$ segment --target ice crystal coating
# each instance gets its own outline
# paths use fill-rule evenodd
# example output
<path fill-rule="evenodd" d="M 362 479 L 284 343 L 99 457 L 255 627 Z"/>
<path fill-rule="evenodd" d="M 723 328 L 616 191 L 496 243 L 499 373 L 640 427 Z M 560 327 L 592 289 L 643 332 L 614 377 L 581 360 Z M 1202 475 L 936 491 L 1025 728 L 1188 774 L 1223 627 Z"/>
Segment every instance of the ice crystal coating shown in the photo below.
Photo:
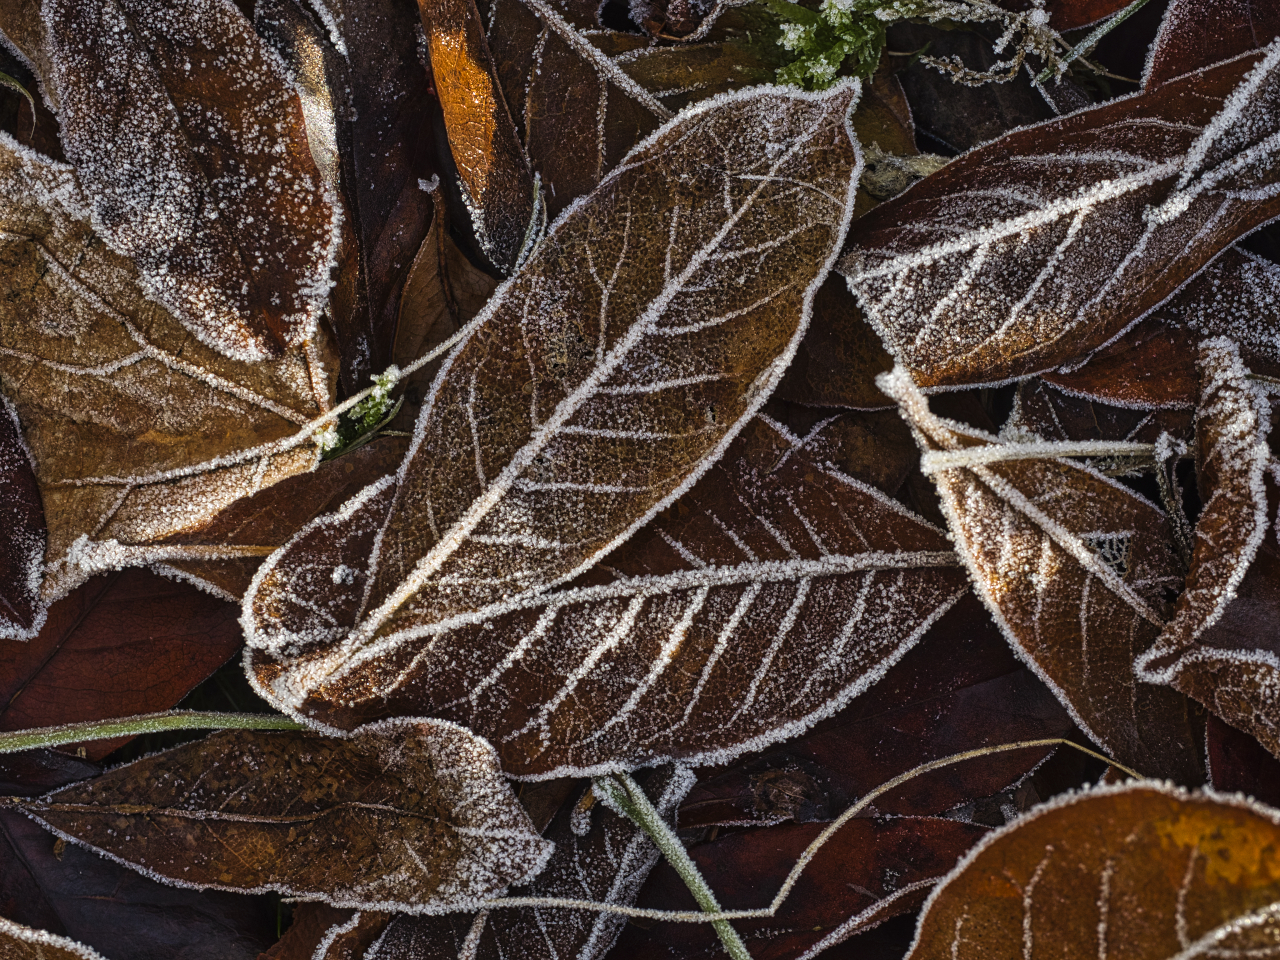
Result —
<path fill-rule="evenodd" d="M 7 398 L 0 394 L 0 639 L 28 640 L 36 636 L 45 622 L 47 609 L 40 599 L 47 536 L 42 502 L 31 455 L 24 442 L 16 412 Z"/>
<path fill-rule="evenodd" d="M 99 953 L 81 943 L 48 932 L 27 927 L 0 917 L 0 955 L 7 960 L 105 960 Z"/>

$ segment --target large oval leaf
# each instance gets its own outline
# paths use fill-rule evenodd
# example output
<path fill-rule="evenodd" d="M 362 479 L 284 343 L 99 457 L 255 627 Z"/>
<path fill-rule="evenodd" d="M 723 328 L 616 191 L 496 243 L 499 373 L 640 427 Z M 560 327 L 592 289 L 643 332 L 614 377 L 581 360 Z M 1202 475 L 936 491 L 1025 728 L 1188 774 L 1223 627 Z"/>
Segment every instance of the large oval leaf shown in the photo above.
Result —
<path fill-rule="evenodd" d="M 265 563 L 244 603 L 249 643 L 276 656 L 321 655 L 274 694 L 294 704 L 322 677 L 356 655 L 397 648 L 437 622 L 564 581 L 587 568 L 687 488 L 719 456 L 776 385 L 805 327 L 811 301 L 846 231 L 861 164 L 847 119 L 859 85 L 854 81 L 818 95 L 767 87 L 718 98 L 687 111 L 644 143 L 590 195 L 567 210 L 518 275 L 499 289 L 436 379 L 398 477 L 308 528 Z M 363 544 L 357 560 L 348 551 L 352 536 Z"/>

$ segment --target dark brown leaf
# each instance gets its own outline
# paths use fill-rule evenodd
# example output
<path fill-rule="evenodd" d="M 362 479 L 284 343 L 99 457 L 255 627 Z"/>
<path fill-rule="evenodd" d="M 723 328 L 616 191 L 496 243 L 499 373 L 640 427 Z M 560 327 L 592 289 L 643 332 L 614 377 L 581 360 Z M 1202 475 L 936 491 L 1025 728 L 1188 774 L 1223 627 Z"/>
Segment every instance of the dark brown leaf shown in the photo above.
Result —
<path fill-rule="evenodd" d="M 303 711 L 325 723 L 349 726 L 372 714 L 435 715 L 461 722 L 495 742 L 508 774 L 545 777 L 628 768 L 675 758 L 724 759 L 787 737 L 828 715 L 878 679 L 968 588 L 943 533 L 874 490 L 842 475 L 766 421 L 757 421 L 692 491 L 572 589 L 542 594 L 429 627 L 428 642 L 362 663 L 318 689 Z M 291 668 L 255 651 L 252 662 L 259 688 L 273 691 Z"/>
<path fill-rule="evenodd" d="M 116 768 L 96 779 L 23 804 L 26 813 L 53 830 L 152 876 L 180 886 L 258 892 L 269 889 L 337 905 L 428 912 L 463 909 L 539 872 L 551 853 L 502 779 L 492 747 L 462 728 L 435 720 L 399 720 L 364 728 L 345 741 L 303 732 L 228 731 Z"/>
<path fill-rule="evenodd" d="M 276 357 L 312 338 L 328 292 L 342 213 L 326 192 L 307 146 L 302 114 L 288 77 L 234 4 L 203 0 L 176 5 L 160 0 L 46 0 L 42 6 L 51 71 L 44 80 L 57 91 L 62 141 L 90 200 L 95 224 L 113 250 L 134 261 L 147 294 L 163 304 L 204 343 L 235 359 L 254 360 Z"/>
<path fill-rule="evenodd" d="M 859 222 L 856 244 L 838 267 L 887 347 L 926 386 L 1003 382 L 1040 372 L 1089 354 L 1165 299 L 1237 238 L 1280 213 L 1275 183 L 1280 139 L 1280 44 L 1167 84 L 1154 91 L 1009 134 L 954 161 L 901 196 L 878 207 Z"/>
<path fill-rule="evenodd" d="M 128 716 L 169 709 L 241 648 L 242 639 L 235 606 L 188 586 L 136 569 L 99 575 L 51 606 L 45 627 L 29 643 L 0 643 L 0 730 L 14 730 Z M 84 745 L 89 757 L 100 760 L 126 740 L 96 740 Z"/>
<path fill-rule="evenodd" d="M 358 911 L 333 907 L 324 903 L 306 902 L 295 906 L 291 925 L 282 938 L 257 960 L 364 960 L 367 951 L 382 935 L 392 915 L 377 911 Z"/>
<path fill-rule="evenodd" d="M 1148 318 L 1110 344 L 1093 354 L 1085 366 L 1066 373 L 1051 371 L 1043 373 L 1039 379 L 1071 395 L 1135 410 L 1174 409 L 1189 409 L 1194 407 L 1197 383 L 1195 364 L 1195 344 L 1198 338 L 1191 330 L 1166 325 L 1153 318 Z"/>
<path fill-rule="evenodd" d="M 22 926 L 0 917 L 0 959 L 5 960 L 104 960 L 100 954 L 80 943 L 40 930 Z"/>
<path fill-rule="evenodd" d="M 428 646 L 440 623 L 485 609 L 497 616 L 534 592 L 580 574 L 689 488 L 729 444 L 777 384 L 806 325 L 814 293 L 846 230 L 860 163 L 846 123 L 857 81 L 814 95 L 773 87 L 727 96 L 690 109 L 640 148 L 588 198 L 562 217 L 517 276 L 500 288 L 441 371 L 420 416 L 411 450 L 395 481 L 370 487 L 338 513 L 316 521 L 264 564 L 245 603 L 250 644 L 289 667 L 271 681 L 270 697 L 292 710 L 332 677 Z M 772 146 L 764 152 L 737 147 L 763 138 Z"/>
<path fill-rule="evenodd" d="M 1055 457 L 1052 446 L 1000 444 L 991 436 L 936 417 L 902 367 L 880 380 L 883 389 L 894 393 L 925 454 L 923 469 L 934 477 L 957 549 L 968 566 L 978 592 L 1014 648 L 1051 687 L 1087 734 L 1121 761 L 1143 772 L 1194 783 L 1199 774 L 1185 699 L 1138 681 L 1132 666 L 1134 658 L 1149 648 L 1167 621 L 1167 592 L 1180 589 L 1182 577 L 1171 547 L 1172 535 L 1166 515 L 1147 501 L 1089 467 Z"/>
<path fill-rule="evenodd" d="M 16 411 L 6 398 L 0 393 L 0 640 L 28 640 L 37 635 L 44 623 L 47 611 L 39 600 L 47 536 L 42 499 L 37 485 L 33 459 L 23 439 Z"/>
<path fill-rule="evenodd" d="M 1126 957 L 1141 960 L 1181 957 L 1274 957 L 1279 926 L 1275 905 L 1280 898 L 1280 829 L 1275 812 L 1244 800 L 1190 793 L 1160 784 L 1136 783 L 1117 788 L 1104 788 L 1048 804 L 989 837 L 934 892 L 921 921 L 909 960 L 992 958 Z"/>
<path fill-rule="evenodd" d="M 1237 729 L 1215 716 L 1209 715 L 1206 725 L 1206 749 L 1209 780 L 1214 789 L 1224 793 L 1241 793 L 1273 807 L 1280 805 L 1280 761 L 1272 755 L 1253 737 Z"/>
<path fill-rule="evenodd" d="M 1149 90 L 1182 75 L 1231 58 L 1252 50 L 1260 50 L 1280 34 L 1280 8 L 1267 0 L 1174 0 L 1169 5 L 1148 57 L 1143 86 Z"/>
<path fill-rule="evenodd" d="M 1117 406 L 1091 397 L 1094 387 L 1104 384 L 1103 374 L 1088 376 L 1092 363 L 1083 369 L 1079 378 L 1066 378 L 1068 393 L 1058 387 L 1062 380 L 1048 376 L 1027 380 L 1019 384 L 1014 408 L 1001 431 L 1002 438 L 1009 440 L 1088 441 L 1155 443 L 1162 433 L 1167 433 L 1175 440 L 1188 443 L 1193 437 L 1194 410 L 1180 407 L 1151 409 L 1144 405 L 1122 403 L 1125 398 L 1132 398 L 1135 392 L 1117 388 L 1122 376 L 1133 374 L 1128 382 L 1133 384 L 1138 372 L 1153 369 L 1161 373 L 1160 363 L 1142 364 L 1148 357 L 1140 340 L 1133 344 L 1137 356 L 1125 362 L 1122 370 L 1113 368 L 1112 390 L 1104 386 L 1096 392 L 1106 397 L 1119 393 Z M 1168 341 L 1156 337 L 1158 357 L 1170 356 L 1174 347 L 1194 350 L 1193 342 L 1179 337 Z M 1124 354 L 1117 352 L 1116 361 L 1123 360 Z M 1177 361 L 1179 369 L 1184 361 L 1179 357 Z M 1194 376 L 1193 357 L 1189 362 Z M 1086 388 L 1076 392 L 1077 385 Z M 1172 348 L 1165 352 L 1166 343 Z"/>
<path fill-rule="evenodd" d="M 1205 341 L 1200 348 L 1201 396 L 1197 414 L 1197 476 L 1204 507 L 1197 521 L 1191 569 L 1175 615 L 1152 648 L 1142 653 L 1137 662 L 1138 675 L 1147 682 L 1167 684 L 1196 698 L 1228 722 L 1252 734 L 1280 756 L 1280 721 L 1275 710 L 1280 700 L 1280 676 L 1275 651 L 1259 636 L 1253 642 L 1220 644 L 1207 631 L 1220 621 L 1234 600 L 1271 526 L 1265 476 L 1273 461 L 1267 441 L 1270 430 L 1270 405 L 1266 396 L 1250 381 L 1235 345 L 1224 337 Z"/>
<path fill-rule="evenodd" d="M 626 918 L 601 912 L 538 907 L 492 909 L 472 916 L 393 917 L 373 956 L 380 960 L 501 960 L 518 957 L 522 960 L 603 960 L 626 925 Z M 530 884 L 511 890 L 512 897 L 547 897 L 631 907 L 647 875 L 661 858 L 652 841 L 633 823 L 598 801 L 589 790 L 576 792 L 577 802 L 565 804 L 545 836 L 557 846 L 544 871 Z M 688 770 L 665 768 L 641 774 L 639 780 L 660 815 L 670 820 L 693 779 Z"/>

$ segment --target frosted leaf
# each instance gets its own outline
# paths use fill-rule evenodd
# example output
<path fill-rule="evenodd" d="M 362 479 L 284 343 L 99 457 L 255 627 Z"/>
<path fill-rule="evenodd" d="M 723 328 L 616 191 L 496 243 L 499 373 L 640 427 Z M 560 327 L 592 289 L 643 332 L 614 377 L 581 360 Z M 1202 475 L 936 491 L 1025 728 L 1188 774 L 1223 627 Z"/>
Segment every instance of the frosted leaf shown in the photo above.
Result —
<path fill-rule="evenodd" d="M 855 245 L 838 267 L 890 351 L 926 386 L 1002 382 L 1050 369 L 1102 346 L 1170 295 L 1237 238 L 1280 213 L 1280 109 L 1280 46 L 1277 42 L 1261 54 L 1251 54 L 1137 95 L 1009 134 L 963 156 L 860 220 Z"/>
<path fill-rule="evenodd" d="M 305 732 L 226 731 L 116 768 L 99 777 L 22 804 L 28 815 L 60 835 L 98 851 L 157 880 L 181 886 L 255 892 L 271 890 L 341 906 L 427 913 L 465 909 L 537 874 L 552 853 L 552 845 L 540 838 L 502 776 L 493 750 L 484 740 L 451 723 L 433 720 L 396 720 L 366 727 L 339 741 Z"/>
<path fill-rule="evenodd" d="M 1224 337 L 1205 341 L 1200 348 L 1202 391 L 1197 417 L 1197 475 L 1204 506 L 1195 526 L 1195 545 L 1190 572 L 1175 615 L 1152 648 L 1137 658 L 1138 676 L 1149 682 L 1166 684 L 1195 697 L 1228 722 L 1254 734 L 1274 752 L 1280 751 L 1280 721 L 1277 717 L 1275 691 L 1280 669 L 1276 654 L 1259 636 L 1257 644 L 1218 643 L 1209 631 L 1234 600 L 1270 526 L 1268 497 L 1264 479 L 1272 457 L 1267 441 L 1270 430 L 1270 405 L 1266 396 L 1249 380 L 1235 344 Z"/>
<path fill-rule="evenodd" d="M 1213 262 L 1175 296 L 1156 310 L 1153 318 L 1204 336 L 1226 335 L 1232 338 L 1244 350 L 1272 362 L 1280 361 L 1280 266 L 1235 246 Z"/>
<path fill-rule="evenodd" d="M 908 960 L 950 957 L 959 960 L 1016 957 L 1032 960 L 1068 957 L 1126 958 L 1132 960 L 1272 960 L 1280 955 L 1280 876 L 1273 853 L 1280 844 L 1280 827 L 1274 810 L 1240 797 L 1186 791 L 1158 783 L 1139 782 L 1056 798 L 984 838 L 934 890 L 925 906 Z"/>
<path fill-rule="evenodd" d="M 442 716 L 466 725 L 493 741 L 509 774 L 543 778 L 622 769 L 678 758 L 711 764 L 792 736 L 833 712 L 880 678 L 968 588 L 944 534 L 874 489 L 849 478 L 765 421 L 753 424 L 694 489 L 573 588 L 505 602 L 417 630 L 417 639 L 381 656 L 358 656 L 310 689 L 312 663 L 253 651 L 248 661 L 257 686 L 312 720 L 344 726 L 385 713 Z M 351 563 L 364 552 L 357 536 Z"/>
<path fill-rule="evenodd" d="M 24 441 L 16 413 L 7 398 L 0 394 L 0 639 L 28 640 L 38 635 L 46 619 L 47 609 L 39 599 L 47 535 L 43 506 L 35 474 L 34 463 Z"/>
<path fill-rule="evenodd" d="M 311 338 L 331 285 L 341 213 L 334 197 L 325 189 L 308 149 L 301 109 L 283 67 L 231 0 L 194 0 L 180 5 L 164 0 L 43 0 L 42 10 L 64 146 L 90 201 L 95 229 L 115 252 L 134 261 L 145 293 L 166 307 L 205 344 L 239 361 L 273 358 Z"/>
<path fill-rule="evenodd" d="M 1150 90 L 1181 75 L 1263 47 L 1280 33 L 1280 8 L 1268 0 L 1174 0 L 1167 7 L 1157 35 L 1149 50 L 1143 78 L 1143 88 Z"/>
<path fill-rule="evenodd" d="M 97 952 L 82 943 L 44 931 L 21 925 L 0 917 L 0 957 L 4 960 L 105 960 Z"/>
<path fill-rule="evenodd" d="M 1059 458 L 1028 443 L 1028 450 L 935 416 L 902 367 L 880 378 L 881 388 L 896 398 L 925 455 L 923 468 L 933 476 L 955 545 L 968 567 L 977 590 L 1016 653 L 1049 685 L 1082 729 L 1113 756 L 1145 774 L 1193 781 L 1198 772 L 1185 699 L 1167 690 L 1137 682 L 1132 660 L 1152 644 L 1168 618 L 1166 592 L 1181 589 L 1182 575 L 1171 548 L 1172 536 L 1167 516 L 1155 506 L 1090 467 Z M 928 458 L 946 453 L 954 465 L 930 467 Z M 1028 453 L 1024 459 L 990 460 L 990 456 Z"/>
<path fill-rule="evenodd" d="M 73 170 L 0 138 L 0 382 L 25 427 L 49 524 L 44 599 L 51 602 L 100 569 L 180 557 L 186 548 L 160 547 L 160 540 L 201 529 L 227 505 L 317 464 L 316 444 L 298 431 L 330 405 L 332 387 L 325 374 L 327 347 L 322 343 L 290 351 L 278 360 L 253 365 L 230 359 L 199 343 L 162 308 L 144 297 L 131 263 L 109 250 L 87 225 L 88 210 Z M 74 545 L 81 564 L 69 561 Z"/>
<path fill-rule="evenodd" d="M 590 566 L 694 484 L 771 393 L 803 333 L 814 292 L 843 241 L 861 164 L 846 118 L 859 87 L 854 81 L 819 95 L 765 88 L 725 96 L 690 109 L 637 149 L 596 191 L 566 212 L 516 276 L 499 288 L 440 372 L 419 417 L 409 454 L 393 484 L 370 489 L 336 515 L 320 519 L 265 563 L 244 603 L 247 638 L 258 650 L 309 658 L 296 687 L 273 694 L 292 704 L 344 665 L 416 644 L 425 627 L 567 581 Z M 355 583 L 339 592 L 330 573 L 338 561 L 361 572 Z M 781 146 L 771 157 L 748 148 L 763 137 Z M 363 544 L 360 558 L 339 558 L 356 537 Z"/>
<path fill-rule="evenodd" d="M 518 957 L 522 960 L 603 960 L 627 923 L 627 918 L 600 912 L 546 907 L 488 909 L 476 915 L 431 917 L 394 917 L 375 946 L 361 960 L 501 960 Z M 558 898 L 631 907 L 643 882 L 660 857 L 656 846 L 634 823 L 591 798 L 589 788 L 578 804 L 566 804 L 545 834 L 557 847 L 543 872 L 532 883 L 509 891 L 512 897 Z M 666 819 L 674 822 L 675 810 L 695 780 L 691 772 L 682 768 L 663 768 L 639 779 L 658 811 Z M 573 810 L 585 806 L 589 829 L 580 836 L 569 823 Z"/>

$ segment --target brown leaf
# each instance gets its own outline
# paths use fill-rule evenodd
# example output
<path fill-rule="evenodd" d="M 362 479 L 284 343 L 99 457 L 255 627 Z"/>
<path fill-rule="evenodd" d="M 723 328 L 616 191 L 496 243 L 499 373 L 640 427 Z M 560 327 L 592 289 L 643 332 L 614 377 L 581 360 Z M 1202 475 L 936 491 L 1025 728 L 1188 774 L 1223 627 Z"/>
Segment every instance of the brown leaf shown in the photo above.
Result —
<path fill-rule="evenodd" d="M 45 81 L 56 89 L 63 144 L 90 201 L 96 227 L 113 250 L 137 264 L 141 285 L 204 343 L 237 360 L 276 358 L 312 337 L 329 288 L 341 213 L 324 189 L 306 143 L 302 114 L 287 76 L 234 4 L 205 0 L 174 6 L 152 0 L 46 0 L 42 6 L 51 71 Z"/>
<path fill-rule="evenodd" d="M 324 903 L 308 902 L 296 904 L 292 922 L 285 934 L 272 948 L 261 955 L 258 960 L 362 960 L 384 931 L 392 915 L 377 911 L 360 911 L 336 908 Z"/>
<path fill-rule="evenodd" d="M 938 818 L 856 818 L 844 826 L 820 849 L 775 917 L 732 922 L 748 946 L 754 960 L 788 960 L 841 942 L 856 932 L 919 906 L 932 883 L 952 869 L 958 859 L 990 830 L 982 825 Z M 778 889 L 796 860 L 827 824 L 795 824 L 730 833 L 716 841 L 692 845 L 689 852 L 725 909 L 763 908 Z M 723 955 L 708 925 L 658 922 L 646 930 L 630 927 L 617 952 L 630 960 L 698 960 Z M 643 889 L 639 904 L 649 908 L 695 910 L 697 905 L 670 865 L 660 864 Z"/>
<path fill-rule="evenodd" d="M 1119 338 L 1092 355 L 1086 365 L 1066 373 L 1051 371 L 1043 373 L 1039 380 L 1055 386 L 1069 395 L 1136 410 L 1194 408 L 1197 383 L 1194 352 L 1197 337 L 1192 331 L 1166 325 L 1153 318 L 1147 318 Z"/>
<path fill-rule="evenodd" d="M 470 214 L 471 226 L 484 254 L 503 274 L 512 271 L 532 234 L 535 198 L 533 176 L 522 148 L 488 48 L 483 23 L 474 0 L 419 0 L 422 23 L 427 37 L 434 86 L 438 93 L 465 207 Z"/>
<path fill-rule="evenodd" d="M 1175 615 L 1152 648 L 1137 658 L 1138 676 L 1150 683 L 1164 683 L 1195 697 L 1228 722 L 1257 736 L 1274 753 L 1280 754 L 1280 724 L 1276 718 L 1277 688 L 1276 653 L 1258 636 L 1254 642 L 1219 644 L 1207 631 L 1220 621 L 1237 593 L 1270 527 L 1268 496 L 1264 480 L 1273 458 L 1266 442 L 1270 431 L 1270 405 L 1265 395 L 1249 381 L 1235 344 L 1223 337 L 1205 341 L 1200 347 L 1201 397 L 1197 417 L 1197 476 L 1204 507 L 1197 521 L 1191 569 Z"/>
<path fill-rule="evenodd" d="M 323 370 L 335 366 L 324 342 L 293 350 L 279 360 L 254 364 L 229 359 L 204 346 L 142 291 L 131 263 L 107 249 L 87 225 L 90 214 L 71 169 L 0 138 L 0 336 L 0 382 L 25 427 L 49 524 L 44 600 L 52 602 L 101 569 L 195 556 L 264 554 L 263 544 L 211 548 L 156 545 L 165 538 L 207 525 L 223 508 L 284 478 L 313 468 L 320 458 L 309 422 L 329 407 L 333 389 Z"/>
<path fill-rule="evenodd" d="M 304 732 L 225 731 L 112 770 L 98 778 L 22 804 L 28 814 L 47 827 L 152 876 L 180 886 L 259 892 L 268 889 L 342 906 L 429 912 L 463 909 L 540 871 L 552 846 L 539 838 L 501 776 L 496 756 L 486 742 L 452 723 L 430 720 L 399 720 L 364 728 L 343 741 Z"/>
<path fill-rule="evenodd" d="M 1252 50 L 1260 50 L 1280 33 L 1280 8 L 1266 0 L 1174 0 L 1168 6 L 1148 57 L 1143 80 L 1145 88 L 1149 90 L 1182 75 L 1231 58 Z"/>
<path fill-rule="evenodd" d="M 1055 457 L 1052 446 L 1000 444 L 989 435 L 934 416 L 902 367 L 881 378 L 882 389 L 893 392 L 925 453 L 924 471 L 933 475 L 956 547 L 969 569 L 978 592 L 1014 648 L 1050 686 L 1086 733 L 1120 760 L 1144 773 L 1193 782 L 1199 776 L 1185 699 L 1139 682 L 1133 673 L 1133 658 L 1148 648 L 1165 625 L 1168 603 L 1164 592 L 1181 588 L 1181 573 L 1171 548 L 1172 536 L 1165 513 L 1092 468 Z"/>
<path fill-rule="evenodd" d="M 1185 792 L 1170 786 L 1141 782 L 1074 795 L 1044 806 L 989 837 L 935 890 L 922 917 L 909 960 L 949 956 L 961 960 L 997 957 L 1124 957 L 1139 960 L 1206 956 L 1273 957 L 1278 925 L 1274 903 L 1280 899 L 1280 829 L 1274 811 L 1246 800 Z"/>
<path fill-rule="evenodd" d="M 1250 54 L 1143 94 L 1009 134 L 954 161 L 901 196 L 882 205 L 860 220 L 856 243 L 839 268 L 889 350 L 926 386 L 1003 382 L 1059 366 L 1103 345 L 1171 294 L 1237 238 L 1280 213 L 1273 177 L 1280 166 L 1273 153 L 1280 112 L 1273 109 L 1280 80 L 1280 44 L 1261 54 Z"/>
<path fill-rule="evenodd" d="M 0 960 L 103 960 L 100 954 L 85 945 L 44 931 L 22 926 L 0 917 Z"/>
<path fill-rule="evenodd" d="M 24 644 L 0 644 L 0 730 L 15 730 L 151 713 L 171 708 L 240 649 L 242 641 L 235 606 L 194 589 L 137 569 L 97 576 L 49 608 L 49 619 L 37 636 Z M 93 741 L 84 745 L 89 757 L 98 761 L 130 738 Z"/>
<path fill-rule="evenodd" d="M 271 696 L 292 709 L 327 680 L 391 652 L 423 649 L 439 623 L 488 607 L 494 616 L 522 596 L 578 575 L 679 496 L 720 454 L 775 387 L 804 329 L 814 293 L 844 236 L 860 164 L 845 119 L 858 88 L 855 81 L 817 95 L 772 88 L 727 96 L 687 111 L 632 155 L 630 161 L 558 222 L 517 276 L 500 288 L 441 371 L 420 416 L 411 449 L 395 482 L 372 486 L 336 514 L 319 519 L 264 564 L 245 603 L 250 643 L 270 657 L 298 658 L 273 684 Z M 737 148 L 762 138 L 773 146 L 764 152 Z"/>
<path fill-rule="evenodd" d="M 490 0 L 488 40 L 501 86 L 533 169 L 540 175 L 547 210 L 554 218 L 576 198 L 591 191 L 627 153 L 681 107 L 730 90 L 773 79 L 773 71 L 749 45 L 736 38 L 668 46 L 653 44 L 645 37 L 609 29 L 599 20 L 600 3 L 575 0 Z"/>
<path fill-rule="evenodd" d="M 23 439 L 16 412 L 6 398 L 0 393 L 0 640 L 28 640 L 38 634 L 44 623 L 47 611 L 39 599 L 47 536 L 43 506 L 35 474 L 33 459 Z"/>
<path fill-rule="evenodd" d="M 1176 441 L 1190 441 L 1193 433 L 1194 410 L 1177 407 L 1149 409 L 1143 405 L 1119 403 L 1114 405 L 1091 398 L 1092 391 L 1071 389 L 1080 386 L 1091 387 L 1104 381 L 1100 373 L 1082 383 L 1083 378 L 1069 380 L 1066 392 L 1059 388 L 1063 380 L 1048 376 L 1023 381 L 1018 386 L 1014 408 L 1001 431 L 1001 437 L 1010 440 L 1086 441 L 1156 443 L 1162 433 L 1167 433 Z M 1148 369 L 1138 365 L 1150 355 L 1143 352 L 1143 343 L 1131 340 L 1137 355 L 1125 363 L 1123 373 L 1115 369 L 1113 385 L 1126 373 Z M 1181 338 L 1167 341 L 1157 336 L 1152 338 L 1157 344 L 1158 357 L 1168 356 L 1164 346 L 1191 347 L 1191 343 Z M 1096 392 L 1109 396 L 1114 392 L 1104 388 Z M 1125 392 L 1118 400 L 1133 396 L 1132 392 Z M 1151 363 L 1156 371 L 1161 372 L 1158 363 Z M 1125 354 L 1117 353 L 1115 357 L 1120 361 Z M 1092 362 L 1084 371 L 1093 368 Z"/>
<path fill-rule="evenodd" d="M 318 119 L 333 128 L 337 180 L 345 202 L 351 241 L 344 246 L 330 310 L 342 362 L 342 381 L 349 394 L 367 385 L 368 377 L 389 365 L 401 295 L 414 257 L 432 221 L 433 198 L 426 188 L 436 175 L 432 154 L 429 79 L 417 55 L 419 18 L 412 4 L 389 0 L 325 3 L 329 24 L 322 24 L 300 0 L 274 0 L 256 5 L 255 23 L 261 32 L 266 18 L 273 19 L 274 29 L 293 49 L 294 70 L 309 77 Z M 315 126 L 308 116 L 308 136 Z M 332 103 L 326 116 L 325 97 Z"/>
<path fill-rule="evenodd" d="M 394 917 L 374 954 L 380 960 L 501 960 L 518 956 L 522 960 L 602 960 L 626 925 L 626 917 L 591 911 L 537 907 L 487 910 L 473 916 Z M 576 792 L 577 802 L 565 804 L 545 836 L 557 846 L 544 871 L 531 884 L 511 890 L 510 896 L 558 898 L 631 907 L 649 872 L 661 860 L 656 846 L 634 823 L 599 802 L 589 790 Z M 694 779 L 686 769 L 666 767 L 640 775 L 639 780 L 660 815 L 669 820 Z"/>
<path fill-rule="evenodd" d="M 921 637 L 927 628 L 966 592 L 964 577 L 942 533 L 883 496 L 806 453 L 793 438 L 762 420 L 749 428 L 698 486 L 576 586 L 430 626 L 428 642 L 357 664 L 316 689 L 302 711 L 324 723 L 348 726 L 372 714 L 436 715 L 465 724 L 493 741 L 512 775 L 547 777 L 623 769 L 679 757 L 716 762 L 788 737 L 834 711 L 875 681 Z M 296 667 L 256 651 L 251 661 L 258 687 L 274 692 Z"/>
<path fill-rule="evenodd" d="M 1214 715 L 1209 715 L 1206 724 L 1206 763 L 1209 781 L 1215 790 L 1225 793 L 1242 793 L 1273 807 L 1280 803 L 1280 761 L 1266 750 L 1255 738 L 1231 726 Z"/>

